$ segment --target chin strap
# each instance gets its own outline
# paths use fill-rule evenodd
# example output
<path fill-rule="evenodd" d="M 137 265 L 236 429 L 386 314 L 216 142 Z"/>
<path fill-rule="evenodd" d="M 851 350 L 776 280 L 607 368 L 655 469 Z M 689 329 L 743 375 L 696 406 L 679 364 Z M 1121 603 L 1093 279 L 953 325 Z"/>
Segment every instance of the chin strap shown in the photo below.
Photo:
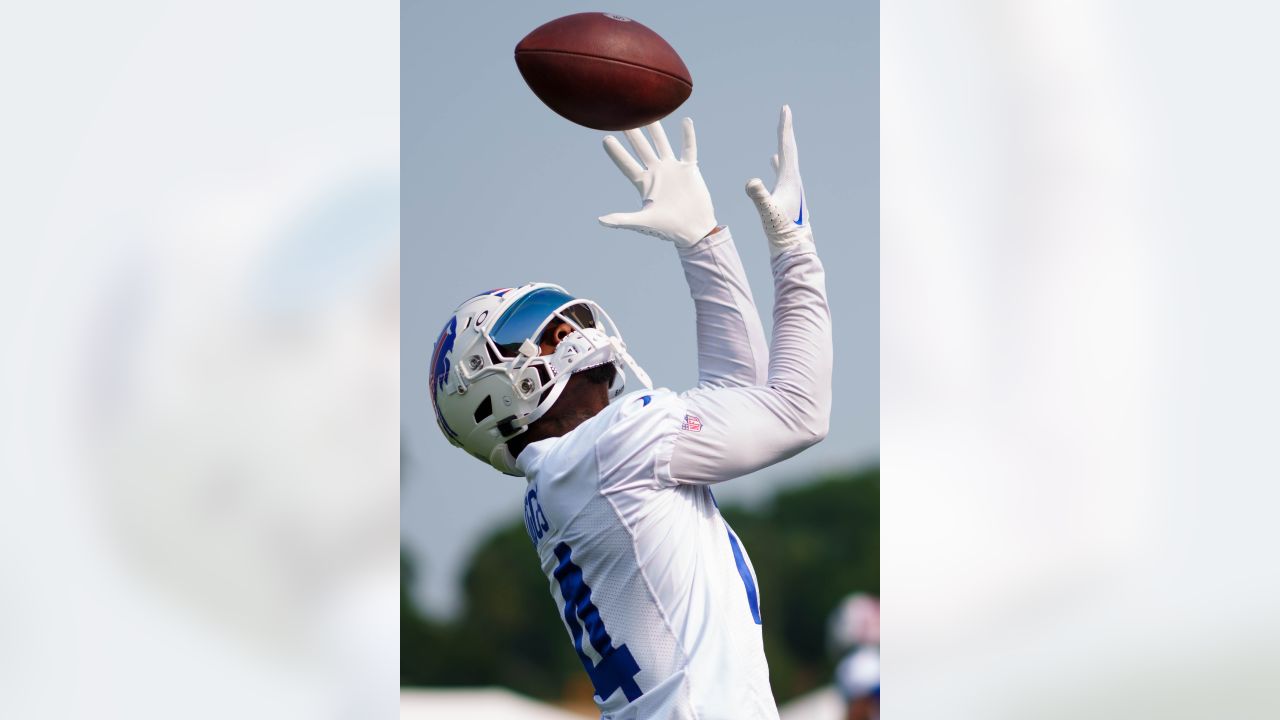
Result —
<path fill-rule="evenodd" d="M 569 374 L 619 360 L 627 367 L 646 389 L 652 389 L 652 382 L 647 374 L 626 350 L 625 342 L 617 336 L 610 336 L 594 328 L 587 328 L 571 334 L 558 345 L 550 363 L 553 375 L 562 372 Z"/>
<path fill-rule="evenodd" d="M 653 390 L 653 385 L 648 375 L 625 349 L 625 345 L 619 338 L 611 338 L 616 347 L 615 351 L 635 377 L 637 378 L 646 389 Z"/>

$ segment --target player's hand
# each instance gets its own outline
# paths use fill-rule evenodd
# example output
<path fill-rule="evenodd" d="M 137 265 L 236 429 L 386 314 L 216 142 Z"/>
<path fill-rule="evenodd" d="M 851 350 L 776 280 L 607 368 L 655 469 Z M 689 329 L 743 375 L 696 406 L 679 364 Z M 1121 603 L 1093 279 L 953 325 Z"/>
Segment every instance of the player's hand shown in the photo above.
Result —
<path fill-rule="evenodd" d="M 777 177 L 773 191 L 769 192 L 759 178 L 754 178 L 747 183 L 746 190 L 760 214 L 770 245 L 771 256 L 775 257 L 782 252 L 803 242 L 813 243 L 813 239 L 808 208 L 805 204 L 804 192 L 798 165 L 798 153 L 792 127 L 790 106 L 784 105 L 781 110 L 778 132 L 778 153 L 772 157 L 772 163 Z"/>
<path fill-rule="evenodd" d="M 639 129 L 627 130 L 624 134 L 636 153 L 634 158 L 613 135 L 604 138 L 604 147 L 609 156 L 640 193 L 644 205 L 638 212 L 614 213 L 600 217 L 599 222 L 606 227 L 627 229 L 655 236 L 672 242 L 682 248 L 691 246 L 716 229 L 717 224 L 710 195 L 697 164 L 696 141 L 692 119 L 683 118 L 683 145 L 681 157 L 676 157 L 659 121 L 646 127 L 653 140 L 652 146 Z"/>

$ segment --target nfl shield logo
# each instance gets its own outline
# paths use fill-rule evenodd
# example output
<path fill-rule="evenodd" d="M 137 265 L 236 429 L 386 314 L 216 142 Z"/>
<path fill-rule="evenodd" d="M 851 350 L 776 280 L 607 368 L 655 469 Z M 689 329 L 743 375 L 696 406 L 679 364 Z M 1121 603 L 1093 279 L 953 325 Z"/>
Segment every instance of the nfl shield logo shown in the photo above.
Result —
<path fill-rule="evenodd" d="M 696 416 L 690 414 L 686 414 L 682 425 L 682 429 L 688 431 L 697 432 L 701 430 L 702 426 L 701 420 Z"/>

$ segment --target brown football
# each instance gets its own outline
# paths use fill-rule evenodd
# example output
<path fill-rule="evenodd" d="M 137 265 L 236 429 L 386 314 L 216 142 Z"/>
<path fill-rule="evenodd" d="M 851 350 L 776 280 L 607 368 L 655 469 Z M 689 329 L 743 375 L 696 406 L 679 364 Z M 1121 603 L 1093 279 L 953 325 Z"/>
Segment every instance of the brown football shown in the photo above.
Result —
<path fill-rule="evenodd" d="M 641 127 L 665 117 L 680 106 L 691 95 L 692 83 L 689 71 L 675 50 L 659 35 L 639 22 L 615 14 L 593 12 L 570 15 L 553 20 L 535 29 L 518 43 L 515 50 L 515 61 L 523 78 L 538 98 L 554 111 L 572 122 L 597 130 L 623 130 Z"/>

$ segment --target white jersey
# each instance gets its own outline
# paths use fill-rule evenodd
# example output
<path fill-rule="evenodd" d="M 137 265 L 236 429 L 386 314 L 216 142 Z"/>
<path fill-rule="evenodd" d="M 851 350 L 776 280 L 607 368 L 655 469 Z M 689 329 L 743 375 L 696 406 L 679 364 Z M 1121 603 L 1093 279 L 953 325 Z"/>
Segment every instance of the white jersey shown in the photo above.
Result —
<path fill-rule="evenodd" d="M 825 436 L 830 404 L 831 341 L 822 267 L 810 243 L 782 254 L 773 260 L 776 300 L 774 348 L 770 362 L 761 325 L 731 236 L 726 229 L 680 252 L 697 311 L 700 373 L 699 387 L 679 394 L 664 389 L 628 393 L 566 435 L 531 443 L 516 460 L 528 480 L 524 506 L 526 524 L 570 640 L 591 680 L 603 718 L 777 719 L 760 632 L 766 608 L 746 549 L 718 512 L 709 484 L 742 475 L 795 454 Z"/>

